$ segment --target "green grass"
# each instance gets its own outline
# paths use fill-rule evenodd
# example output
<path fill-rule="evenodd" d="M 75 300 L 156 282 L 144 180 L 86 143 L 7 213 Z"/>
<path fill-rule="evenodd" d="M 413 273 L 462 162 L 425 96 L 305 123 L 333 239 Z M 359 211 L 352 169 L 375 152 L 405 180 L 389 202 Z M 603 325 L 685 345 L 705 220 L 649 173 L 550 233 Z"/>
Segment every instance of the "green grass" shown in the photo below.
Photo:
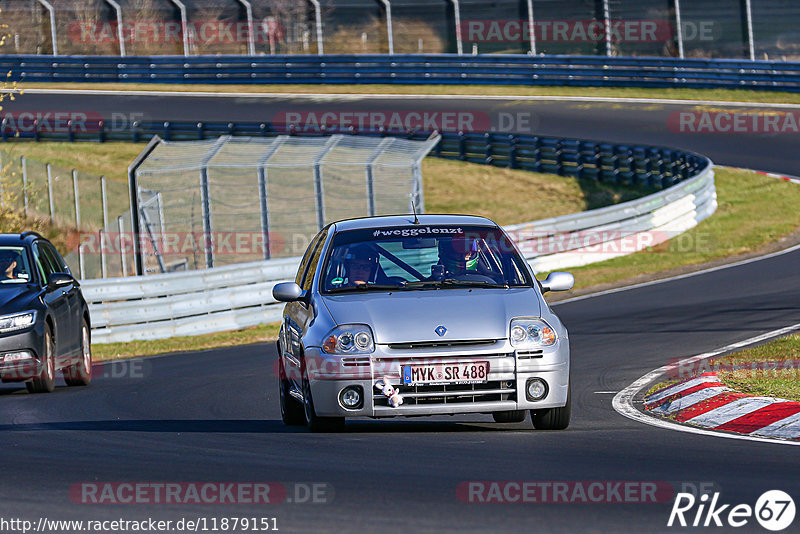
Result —
<path fill-rule="evenodd" d="M 111 83 L 25 83 L 24 89 L 58 89 L 129 91 L 170 91 L 274 93 L 309 94 L 329 93 L 336 94 L 379 94 L 474 95 L 482 96 L 487 94 L 511 96 L 577 96 L 645 98 L 777 103 L 800 103 L 800 94 L 787 92 L 723 89 L 639 88 L 508 86 L 467 85 L 463 86 L 439 85 L 396 85 L 364 84 L 359 85 L 317 84 L 268 84 L 236 85 Z"/>
<path fill-rule="evenodd" d="M 719 206 L 716 213 L 693 229 L 678 237 L 660 245 L 638 253 L 579 268 L 569 269 L 576 276 L 576 289 L 605 284 L 613 284 L 621 281 L 693 266 L 738 255 L 757 252 L 800 229 L 800 189 L 797 185 L 756 174 L 752 172 L 727 168 L 716 168 L 716 184 Z"/>
<path fill-rule="evenodd" d="M 796 334 L 719 358 L 715 358 L 709 362 L 709 367 L 713 369 L 719 366 L 718 375 L 721 381 L 735 390 L 754 395 L 771 396 L 800 401 L 800 334 Z"/>

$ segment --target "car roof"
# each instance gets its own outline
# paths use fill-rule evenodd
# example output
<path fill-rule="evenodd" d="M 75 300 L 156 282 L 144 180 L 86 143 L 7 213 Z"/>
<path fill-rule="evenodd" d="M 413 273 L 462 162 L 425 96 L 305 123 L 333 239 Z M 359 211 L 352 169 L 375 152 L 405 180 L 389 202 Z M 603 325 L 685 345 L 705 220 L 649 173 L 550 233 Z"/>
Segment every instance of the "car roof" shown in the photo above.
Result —
<path fill-rule="evenodd" d="M 0 233 L 0 246 L 23 246 L 30 243 L 37 238 L 44 239 L 44 238 L 35 232 L 23 232 L 21 233 Z"/>
<path fill-rule="evenodd" d="M 341 231 L 363 229 L 393 227 L 414 226 L 414 217 L 412 213 L 411 215 L 397 215 L 357 218 L 339 221 L 335 223 L 335 231 Z M 484 217 L 468 215 L 433 214 L 422 214 L 418 215 L 419 225 L 476 225 L 497 227 L 498 225 L 489 219 Z"/>

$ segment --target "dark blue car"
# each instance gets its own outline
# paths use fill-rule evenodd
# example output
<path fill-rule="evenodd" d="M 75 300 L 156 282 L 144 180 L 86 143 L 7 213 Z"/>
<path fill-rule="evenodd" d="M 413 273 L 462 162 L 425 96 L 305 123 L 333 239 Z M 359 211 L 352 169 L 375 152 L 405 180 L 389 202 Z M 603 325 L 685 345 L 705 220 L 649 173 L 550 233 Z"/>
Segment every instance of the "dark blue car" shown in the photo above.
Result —
<path fill-rule="evenodd" d="M 62 371 L 67 386 L 86 386 L 91 380 L 90 315 L 78 282 L 72 275 L 62 256 L 48 240 L 33 231 L 19 234 L 0 234 L 0 379 L 4 382 L 24 382 L 29 392 L 52 392 L 55 386 L 56 371 Z"/>

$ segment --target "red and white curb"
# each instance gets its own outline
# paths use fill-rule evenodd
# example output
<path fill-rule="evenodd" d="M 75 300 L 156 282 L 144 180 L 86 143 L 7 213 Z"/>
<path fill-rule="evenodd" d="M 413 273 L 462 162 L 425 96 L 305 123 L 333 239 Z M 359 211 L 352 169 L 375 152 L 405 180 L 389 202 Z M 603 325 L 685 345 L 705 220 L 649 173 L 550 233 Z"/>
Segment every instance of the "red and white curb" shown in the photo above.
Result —
<path fill-rule="evenodd" d="M 716 373 L 705 373 L 657 391 L 644 398 L 644 408 L 652 413 L 671 418 L 676 421 L 700 427 L 749 435 L 792 440 L 800 440 L 800 402 L 771 397 L 755 396 L 737 392 L 721 383 Z"/>
<path fill-rule="evenodd" d="M 748 170 L 764 176 L 790 182 L 796 184 L 800 184 L 800 177 L 775 173 L 772 172 L 756 170 L 740 168 L 735 167 L 731 167 L 732 169 L 739 170 Z"/>
<path fill-rule="evenodd" d="M 755 413 L 767 405 L 762 404 L 747 412 L 737 413 L 739 404 L 731 404 L 734 401 L 746 397 L 760 399 L 764 403 L 764 399 L 770 399 L 768 404 L 773 405 L 788 401 L 766 397 L 755 397 L 733 392 L 711 375 L 702 375 L 673 386 L 686 386 L 684 390 L 673 389 L 672 394 L 678 395 L 683 399 L 679 402 L 677 396 L 671 400 L 669 394 L 659 400 L 674 402 L 675 411 L 692 407 L 688 404 L 698 397 L 708 401 L 719 395 L 728 395 L 735 394 L 741 396 L 732 400 L 727 411 L 714 413 L 708 417 L 720 417 L 720 424 L 704 427 L 684 424 L 675 420 L 657 415 L 651 410 L 641 410 L 636 406 L 642 403 L 637 400 L 650 385 L 677 369 L 686 368 L 701 361 L 724 354 L 740 350 L 749 346 L 800 331 L 800 323 L 798 323 L 725 346 L 709 352 L 683 359 L 675 363 L 658 368 L 644 375 L 617 393 L 612 400 L 613 409 L 622 416 L 647 425 L 687 433 L 712 437 L 748 441 L 764 442 L 794 446 L 800 446 L 800 439 L 791 436 L 795 425 L 800 424 L 800 412 L 776 420 L 764 425 L 756 424 L 749 433 L 721 432 L 727 428 L 718 428 L 734 421 L 742 424 L 741 429 L 745 430 L 746 419 L 738 420 L 743 416 Z M 654 396 L 648 396 L 647 401 L 653 405 L 657 403 Z M 715 406 L 713 401 L 708 413 L 720 406 Z M 703 414 L 698 412 L 691 416 L 687 420 Z M 769 256 L 765 256 L 751 261 L 759 261 Z M 786 436 L 779 436 L 777 432 L 784 432 Z M 691 411 L 681 415 L 691 415 Z M 687 385 L 692 380 L 698 381 Z M 697 387 L 696 391 L 688 390 Z M 710 390 L 701 394 L 704 389 Z M 727 399 L 721 396 L 718 400 Z M 696 397 L 688 398 L 697 393 Z"/>

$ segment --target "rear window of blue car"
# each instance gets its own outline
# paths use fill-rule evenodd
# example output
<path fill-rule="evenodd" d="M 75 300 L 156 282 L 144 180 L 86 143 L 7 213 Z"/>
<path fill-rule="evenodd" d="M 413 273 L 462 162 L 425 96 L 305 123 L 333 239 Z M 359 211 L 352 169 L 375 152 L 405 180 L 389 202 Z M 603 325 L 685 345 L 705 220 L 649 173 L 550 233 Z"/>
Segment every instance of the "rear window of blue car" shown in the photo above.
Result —
<path fill-rule="evenodd" d="M 503 231 L 495 227 L 477 226 L 443 226 L 415 225 L 403 227 L 390 227 L 343 231 L 335 235 L 323 269 L 320 284 L 323 292 L 342 290 L 349 287 L 368 289 L 372 286 L 383 289 L 394 287 L 405 289 L 428 287 L 438 281 L 451 288 L 469 283 L 477 287 L 509 287 L 532 286 L 532 279 L 516 248 Z"/>

